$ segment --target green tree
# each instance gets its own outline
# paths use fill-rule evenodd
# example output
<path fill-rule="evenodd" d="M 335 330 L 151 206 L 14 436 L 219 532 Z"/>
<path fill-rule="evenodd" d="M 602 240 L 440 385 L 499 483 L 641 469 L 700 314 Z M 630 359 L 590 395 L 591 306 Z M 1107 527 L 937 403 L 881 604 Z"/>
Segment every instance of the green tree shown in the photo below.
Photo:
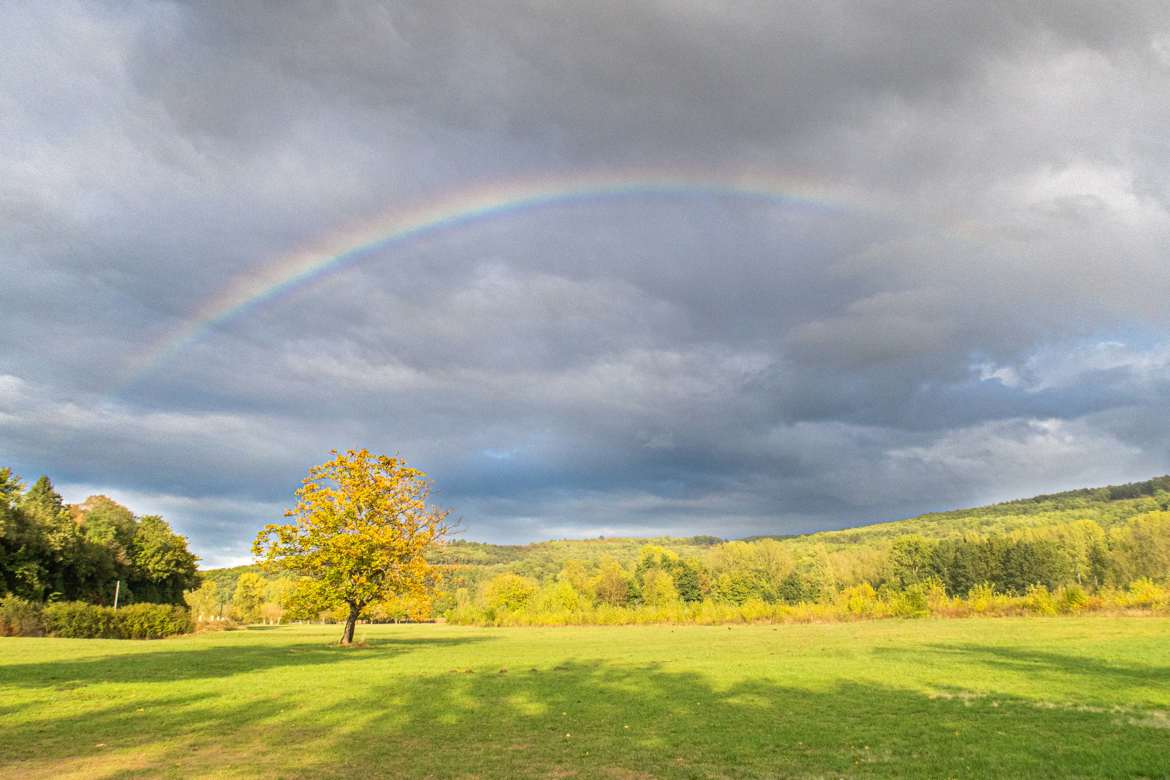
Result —
<path fill-rule="evenodd" d="M 539 590 L 539 585 L 534 579 L 511 573 L 505 573 L 492 578 L 485 584 L 483 597 L 485 605 L 496 610 L 518 611 L 526 607 Z"/>
<path fill-rule="evenodd" d="M 699 562 L 687 559 L 679 559 L 669 572 L 673 578 L 675 586 L 680 598 L 686 602 L 697 602 L 702 600 L 705 578 Z"/>
<path fill-rule="evenodd" d="M 197 622 L 204 622 L 219 618 L 221 608 L 217 584 L 211 580 L 206 580 L 201 583 L 198 589 L 188 591 L 183 597 L 191 611 L 193 619 Z"/>
<path fill-rule="evenodd" d="M 598 602 L 614 606 L 624 606 L 630 599 L 630 579 L 619 563 L 614 558 L 606 558 L 601 563 L 597 574 L 590 582 L 589 586 Z"/>
<path fill-rule="evenodd" d="M 779 596 L 782 600 L 789 603 L 816 602 L 826 600 L 834 596 L 836 589 L 836 580 L 826 550 L 819 545 L 806 553 L 799 559 L 795 568 L 781 583 Z"/>
<path fill-rule="evenodd" d="M 245 623 L 254 623 L 259 621 L 261 616 L 261 607 L 265 600 L 266 584 L 263 577 L 253 572 L 248 572 L 241 575 L 237 581 L 232 600 L 233 610 L 238 619 Z"/>
<path fill-rule="evenodd" d="M 532 602 L 536 610 L 546 612 L 575 611 L 585 606 L 585 600 L 568 579 L 558 579 L 557 581 L 549 583 L 537 593 Z"/>
<path fill-rule="evenodd" d="M 718 600 L 734 604 L 740 605 L 752 598 L 762 598 L 763 590 L 754 572 L 749 570 L 731 570 L 722 572 L 717 578 L 714 589 Z"/>
<path fill-rule="evenodd" d="M 447 512 L 428 506 L 430 487 L 423 472 L 408 466 L 401 459 L 371 454 L 364 449 L 334 455 L 327 463 L 312 467 L 297 494 L 297 505 L 285 514 L 295 520 L 291 524 L 268 524 L 256 538 L 252 550 L 268 569 L 288 571 L 300 577 L 312 600 L 327 608 L 344 605 L 347 609 L 341 644 L 350 644 L 362 610 L 373 601 L 393 596 L 424 592 L 433 585 L 439 574 L 424 554 L 448 534 Z"/>
<path fill-rule="evenodd" d="M 1041 585 L 1049 589 L 1064 581 L 1068 574 L 1067 559 L 1055 543 L 1049 540 L 1020 539 L 1011 541 L 1003 547 L 1000 563 L 1001 576 L 996 585 L 1003 592 L 1023 595 L 1033 586 Z"/>
<path fill-rule="evenodd" d="M 683 559 L 673 551 L 657 545 L 646 545 L 641 550 L 635 574 L 643 591 L 645 587 L 645 577 L 648 572 L 656 570 L 664 572 L 671 577 L 672 586 L 682 600 L 692 602 L 701 600 L 704 577 L 700 563 Z"/>
<path fill-rule="evenodd" d="M 929 540 L 919 536 L 905 536 L 896 540 L 891 547 L 889 555 L 889 570 L 888 579 L 898 587 L 903 589 L 911 585 L 925 581 L 933 574 L 931 564 L 933 545 Z"/>
<path fill-rule="evenodd" d="M 575 559 L 568 559 L 564 563 L 560 572 L 557 576 L 558 581 L 567 581 L 573 588 L 579 592 L 584 592 L 588 589 L 589 575 L 584 563 Z"/>
<path fill-rule="evenodd" d="M 53 598 L 111 604 L 118 581 L 122 580 L 121 601 L 128 604 L 135 600 L 182 604 L 183 592 L 197 585 L 195 558 L 188 550 L 186 539 L 173 533 L 162 517 L 136 518 L 130 510 L 103 496 L 90 497 L 80 505 L 67 506 L 48 477 L 42 476 L 26 492 L 10 469 L 0 469 L 0 590 L 34 600 Z"/>
<path fill-rule="evenodd" d="M 663 569 L 654 568 L 646 571 L 642 582 L 642 598 L 645 603 L 652 606 L 664 606 L 675 603 L 680 599 L 672 576 Z"/>
<path fill-rule="evenodd" d="M 279 624 L 284 618 L 293 602 L 296 585 L 294 581 L 286 577 L 280 577 L 266 582 L 264 600 L 260 608 L 260 615 L 266 624 Z"/>
<path fill-rule="evenodd" d="M 173 532 L 168 524 L 160 516 L 143 516 L 138 522 L 130 545 L 131 567 L 131 586 L 138 601 L 181 604 L 184 592 L 198 584 L 197 559 L 189 550 L 185 538 Z"/>
<path fill-rule="evenodd" d="M 1158 511 L 1131 518 L 1122 528 L 1115 529 L 1112 540 L 1112 561 L 1115 581 L 1119 584 L 1126 584 L 1144 578 L 1162 582 L 1170 577 L 1170 511 Z"/>
<path fill-rule="evenodd" d="M 72 557 L 76 530 L 69 511 L 48 476 L 41 476 L 20 499 L 20 508 L 25 523 L 24 534 L 24 556 L 26 581 L 31 591 L 41 591 L 34 597 L 42 599 L 54 594 L 67 597 L 71 595 L 69 568 Z"/>
<path fill-rule="evenodd" d="M 45 596 L 47 573 L 45 565 L 48 548 L 40 527 L 24 509 L 24 486 L 19 478 L 8 468 L 1 468 L 0 473 L 0 587 L 7 593 L 12 593 L 25 599 L 40 600 Z"/>
<path fill-rule="evenodd" d="M 770 602 L 778 601 L 781 583 L 794 569 L 796 562 L 792 551 L 775 539 L 763 539 L 752 542 L 728 542 L 713 548 L 707 556 L 707 562 L 713 576 L 716 593 L 721 599 L 736 603 L 742 603 L 751 597 Z"/>
<path fill-rule="evenodd" d="M 132 578 L 133 554 L 131 550 L 136 530 L 136 522 L 132 511 L 105 496 L 90 496 L 75 508 L 81 538 L 73 566 L 76 591 L 71 597 L 93 602 L 108 604 L 112 601 L 116 581 L 123 581 L 122 598 L 126 603 L 135 599 Z"/>
<path fill-rule="evenodd" d="M 930 567 L 931 575 L 941 581 L 949 594 L 962 596 L 980 584 L 1000 582 L 999 549 L 994 542 L 975 539 L 947 539 L 939 542 L 931 553 Z"/>

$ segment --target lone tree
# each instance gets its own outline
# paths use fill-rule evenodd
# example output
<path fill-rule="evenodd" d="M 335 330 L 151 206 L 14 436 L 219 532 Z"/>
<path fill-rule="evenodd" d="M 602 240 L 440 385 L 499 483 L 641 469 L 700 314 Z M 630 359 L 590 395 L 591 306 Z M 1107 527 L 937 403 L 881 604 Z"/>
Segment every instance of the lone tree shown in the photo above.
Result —
<path fill-rule="evenodd" d="M 423 555 L 429 546 L 443 539 L 451 529 L 446 522 L 448 512 L 427 506 L 431 486 L 423 471 L 408 467 L 401 458 L 371 455 L 367 450 L 331 451 L 332 460 L 312 468 L 296 493 L 299 502 L 284 515 L 295 520 L 291 524 L 269 524 L 257 535 L 252 551 L 266 569 L 287 571 L 301 576 L 304 600 L 324 608 L 347 605 L 349 609 L 340 645 L 352 644 L 356 622 L 367 605 L 383 598 L 422 593 L 437 579 L 437 572 Z"/>

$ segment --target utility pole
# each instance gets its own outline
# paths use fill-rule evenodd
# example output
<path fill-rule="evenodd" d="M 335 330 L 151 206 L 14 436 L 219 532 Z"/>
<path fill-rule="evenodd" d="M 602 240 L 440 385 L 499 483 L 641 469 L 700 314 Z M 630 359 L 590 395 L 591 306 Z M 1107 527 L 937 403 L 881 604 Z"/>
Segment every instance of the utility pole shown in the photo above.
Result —
<path fill-rule="evenodd" d="M 120 579 L 116 581 L 116 587 L 114 603 L 113 608 L 116 610 L 118 606 L 120 591 Z"/>

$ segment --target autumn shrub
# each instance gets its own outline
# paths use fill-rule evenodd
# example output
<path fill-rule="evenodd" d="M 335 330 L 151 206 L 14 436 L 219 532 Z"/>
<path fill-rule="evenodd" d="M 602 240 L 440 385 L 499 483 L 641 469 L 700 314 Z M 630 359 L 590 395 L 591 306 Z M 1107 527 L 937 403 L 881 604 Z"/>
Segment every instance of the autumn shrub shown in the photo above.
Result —
<path fill-rule="evenodd" d="M 1033 614 L 1049 616 L 1057 614 L 1057 603 L 1052 594 L 1045 585 L 1032 585 L 1028 589 L 1024 598 L 1024 607 Z"/>
<path fill-rule="evenodd" d="M 1085 590 L 1078 585 L 1068 585 L 1058 590 L 1056 594 L 1056 607 L 1059 612 L 1067 614 L 1075 613 L 1083 610 L 1089 606 L 1089 597 Z"/>
<path fill-rule="evenodd" d="M 1166 593 L 1149 578 L 1141 578 L 1131 583 L 1129 588 L 1124 597 L 1125 606 L 1133 608 L 1152 608 L 1163 605 Z"/>
<path fill-rule="evenodd" d="M 924 583 L 914 583 L 901 590 L 888 592 L 887 599 L 893 616 L 907 618 L 927 617 L 930 613 L 930 587 Z"/>
<path fill-rule="evenodd" d="M 773 617 L 774 611 L 771 605 L 757 597 L 753 597 L 744 602 L 739 608 L 740 616 L 743 622 L 752 623 L 769 622 Z"/>
<path fill-rule="evenodd" d="M 978 614 L 983 614 L 992 610 L 996 604 L 996 595 L 994 587 L 990 582 L 983 582 L 972 587 L 968 592 L 966 600 L 974 612 Z"/>
<path fill-rule="evenodd" d="M 839 594 L 837 602 L 844 610 L 847 615 L 861 618 L 875 616 L 879 610 L 880 604 L 876 590 L 867 581 L 863 583 L 847 588 Z"/>
<path fill-rule="evenodd" d="M 22 599 L 14 595 L 10 595 L 0 598 L 0 636 L 41 636 L 44 632 L 42 606 L 38 603 Z"/>
<path fill-rule="evenodd" d="M 951 601 L 947 594 L 946 589 L 942 582 L 937 579 L 932 579 L 923 583 L 925 593 L 928 607 L 928 611 L 932 614 L 946 614 L 951 607 Z"/>
<path fill-rule="evenodd" d="M 731 605 L 724 603 L 717 602 L 711 599 L 706 599 L 697 605 L 694 611 L 695 618 L 695 622 L 701 625 L 715 625 L 727 622 L 727 614 Z"/>

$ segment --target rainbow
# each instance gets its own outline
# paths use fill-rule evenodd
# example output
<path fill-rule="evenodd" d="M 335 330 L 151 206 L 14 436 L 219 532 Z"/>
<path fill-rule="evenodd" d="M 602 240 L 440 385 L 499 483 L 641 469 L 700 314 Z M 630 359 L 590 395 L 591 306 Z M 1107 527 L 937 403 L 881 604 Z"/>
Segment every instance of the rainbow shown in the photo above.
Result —
<path fill-rule="evenodd" d="M 405 244 L 439 232 L 534 209 L 620 197 L 745 197 L 831 208 L 863 209 L 857 194 L 815 178 L 796 175 L 763 175 L 752 173 L 686 173 L 626 170 L 496 183 L 457 192 L 412 208 L 394 209 L 370 221 L 351 226 L 315 244 L 233 279 L 219 294 L 206 301 L 181 324 L 133 358 L 118 392 L 133 385 L 223 324 L 352 265 L 382 249 Z"/>

